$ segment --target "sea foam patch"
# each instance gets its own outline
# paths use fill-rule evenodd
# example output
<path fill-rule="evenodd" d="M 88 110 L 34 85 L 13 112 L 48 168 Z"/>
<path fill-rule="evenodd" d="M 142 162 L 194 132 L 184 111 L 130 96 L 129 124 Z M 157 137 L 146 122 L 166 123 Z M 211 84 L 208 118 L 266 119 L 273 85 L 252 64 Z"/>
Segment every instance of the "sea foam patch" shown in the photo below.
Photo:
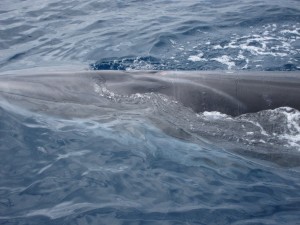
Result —
<path fill-rule="evenodd" d="M 297 70 L 300 68 L 298 58 L 300 51 L 299 47 L 300 31 L 300 24 L 289 25 L 273 23 L 255 27 L 251 27 L 246 33 L 241 30 L 235 30 L 229 34 L 225 38 L 220 34 L 212 34 L 208 32 L 197 31 L 193 36 L 188 37 L 187 41 L 183 41 L 170 39 L 169 42 L 168 50 L 164 52 L 159 60 L 160 64 L 145 61 L 141 58 L 139 58 L 127 68 L 132 69 L 150 68 L 151 69 L 168 69 L 195 70 L 224 69 L 247 70 Z"/>

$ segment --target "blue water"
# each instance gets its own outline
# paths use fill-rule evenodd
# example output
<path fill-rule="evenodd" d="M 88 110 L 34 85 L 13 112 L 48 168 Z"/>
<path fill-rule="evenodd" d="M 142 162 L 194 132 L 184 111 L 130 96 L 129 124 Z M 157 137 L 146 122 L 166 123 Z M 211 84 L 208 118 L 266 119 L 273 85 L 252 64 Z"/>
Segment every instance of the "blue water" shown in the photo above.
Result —
<path fill-rule="evenodd" d="M 85 68 L 90 66 L 95 69 L 152 69 L 181 70 L 214 70 L 218 69 L 251 70 L 299 70 L 300 61 L 300 4 L 298 0 L 264 0 L 260 1 L 248 0 L 201 0 L 197 1 L 159 0 L 152 1 L 132 0 L 104 0 L 100 1 L 84 0 L 46 0 L 42 2 L 34 0 L 0 0 L 0 49 L 1 53 L 0 62 L 1 70 L 40 66 L 64 66 Z"/>
<path fill-rule="evenodd" d="M 97 107 L 87 104 L 52 102 L 45 103 L 37 99 L 29 99 L 18 104 L 30 104 L 34 106 L 30 109 L 0 100 L 0 224 L 194 224 L 300 224 L 300 111 L 286 107 L 233 117 L 215 112 L 196 113 L 163 95 L 150 93 L 127 96 L 118 96 L 97 85 L 94 90 L 107 106 Z M 300 69 L 300 2 L 296 0 L 256 0 L 178 1 L 174 0 L 152 1 L 133 0 L 129 1 L 59 0 L 0 0 L 0 72 L 24 69 L 28 71 L 62 70 L 75 71 L 87 69 L 106 70 L 203 70 L 296 71 Z"/>

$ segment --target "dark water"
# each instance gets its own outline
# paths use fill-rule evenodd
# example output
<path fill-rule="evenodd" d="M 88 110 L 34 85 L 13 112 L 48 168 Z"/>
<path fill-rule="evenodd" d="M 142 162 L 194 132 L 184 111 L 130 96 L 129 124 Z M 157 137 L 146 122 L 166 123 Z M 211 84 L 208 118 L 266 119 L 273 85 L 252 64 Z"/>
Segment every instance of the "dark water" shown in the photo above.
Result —
<path fill-rule="evenodd" d="M 119 96 L 96 84 L 90 88 L 107 106 L 97 107 L 93 105 L 61 102 L 43 102 L 37 99 L 28 99 L 38 110 L 28 110 L 0 99 L 0 224 L 181 224 L 300 224 L 300 111 L 286 107 L 233 117 L 216 112 L 196 113 L 164 95 L 151 93 Z M 295 0 L 252 1 L 240 0 L 194 1 L 150 1 L 134 0 L 130 1 L 54 0 L 42 1 L 0 0 L 0 71 L 4 71 L 28 68 L 33 71 L 38 67 L 73 70 L 85 69 L 124 70 L 136 69 L 191 70 L 300 70 L 300 2 Z M 82 117 L 73 117 L 69 115 L 80 114 L 81 110 L 91 113 Z M 55 114 L 46 113 L 50 107 Z"/>

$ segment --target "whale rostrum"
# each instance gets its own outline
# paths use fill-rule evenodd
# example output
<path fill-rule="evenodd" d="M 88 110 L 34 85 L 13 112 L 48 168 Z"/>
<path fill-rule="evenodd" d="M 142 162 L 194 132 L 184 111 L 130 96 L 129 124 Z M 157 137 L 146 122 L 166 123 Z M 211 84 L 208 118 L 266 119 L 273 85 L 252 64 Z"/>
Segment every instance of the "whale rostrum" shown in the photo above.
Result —
<path fill-rule="evenodd" d="M 238 71 L 234 72 L 214 71 L 111 71 L 85 71 L 83 72 L 71 72 L 35 73 L 9 72 L 0 74 L 0 100 L 4 101 L 34 110 L 42 110 L 43 107 L 47 108 L 52 104 L 77 104 L 79 108 L 87 105 L 91 105 L 97 107 L 105 107 L 105 102 L 99 96 L 99 88 L 105 88 L 105 90 L 116 95 L 126 95 L 152 93 L 159 93 L 170 97 L 196 112 L 211 111 L 218 111 L 233 116 L 286 106 L 300 110 L 300 72 L 248 72 Z"/>

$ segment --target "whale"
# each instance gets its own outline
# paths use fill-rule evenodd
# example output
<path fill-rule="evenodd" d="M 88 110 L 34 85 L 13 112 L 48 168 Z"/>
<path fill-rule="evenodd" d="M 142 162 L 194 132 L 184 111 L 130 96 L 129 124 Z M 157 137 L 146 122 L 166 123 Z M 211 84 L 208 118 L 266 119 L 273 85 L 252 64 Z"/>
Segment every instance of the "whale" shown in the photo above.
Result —
<path fill-rule="evenodd" d="M 99 92 L 117 96 L 129 96 L 134 94 L 157 93 L 167 96 L 177 101 L 186 107 L 190 108 L 197 113 L 207 111 L 217 111 L 232 116 L 237 116 L 247 113 L 252 113 L 268 109 L 273 109 L 285 106 L 300 110 L 300 72 L 275 72 L 225 71 L 91 71 L 71 72 L 11 71 L 0 73 L 0 101 L 31 110 L 65 114 L 76 116 L 86 116 L 90 112 L 86 111 L 86 105 L 109 111 L 115 103 L 109 102 L 99 97 Z"/>
<path fill-rule="evenodd" d="M 257 119 L 263 110 L 274 109 L 282 107 L 289 107 L 288 111 L 292 108 L 300 111 L 300 74 L 296 72 L 207 71 L 85 71 L 77 72 L 65 71 L 61 72 L 29 71 L 20 70 L 0 73 L 0 115 L 22 115 L 22 121 L 26 118 L 40 118 L 42 122 L 45 114 L 47 118 L 87 121 L 93 120 L 102 123 L 116 119 L 121 119 L 128 114 L 130 118 L 145 118 L 167 135 L 186 141 L 203 144 L 214 145 L 238 155 L 269 161 L 285 167 L 299 167 L 300 156 L 298 151 L 282 151 L 282 144 L 271 145 L 265 145 L 259 142 L 250 146 L 240 141 L 248 137 L 247 128 L 243 125 L 252 126 L 251 131 L 263 132 L 262 128 L 254 122 L 244 121 L 253 113 L 259 112 L 254 115 Z M 223 121 L 206 121 L 205 116 L 198 114 L 207 112 L 227 114 L 231 119 Z M 266 118 L 268 125 L 271 129 L 273 125 L 272 118 Z M 196 123 L 197 130 L 190 130 L 190 124 Z M 184 124 L 184 116 L 192 120 Z M 258 135 L 267 141 L 269 136 Z M 154 110 L 153 110 L 158 103 L 158 111 Z M 171 112 L 175 115 L 169 115 L 170 119 L 166 119 Z M 197 122 L 193 118 L 201 118 Z M 174 103 L 176 107 L 169 106 Z M 274 124 L 278 123 L 275 118 Z M 240 122 L 240 125 L 233 125 Z"/>

